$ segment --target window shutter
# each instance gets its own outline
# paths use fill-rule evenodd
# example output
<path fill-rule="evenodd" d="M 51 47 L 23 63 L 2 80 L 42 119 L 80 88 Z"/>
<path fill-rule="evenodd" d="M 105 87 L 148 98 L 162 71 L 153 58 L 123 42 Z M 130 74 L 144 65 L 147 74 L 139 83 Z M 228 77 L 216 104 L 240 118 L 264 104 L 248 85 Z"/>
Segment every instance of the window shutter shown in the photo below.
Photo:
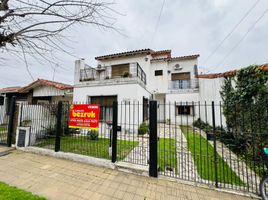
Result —
<path fill-rule="evenodd" d="M 190 80 L 190 72 L 187 72 L 183 73 L 172 73 L 171 75 L 171 79 L 172 81 L 181 80 Z"/>
<path fill-rule="evenodd" d="M 129 74 L 129 64 L 122 64 L 118 65 L 113 65 L 112 68 L 112 77 L 119 76 L 123 76 L 125 72 L 128 72 Z"/>

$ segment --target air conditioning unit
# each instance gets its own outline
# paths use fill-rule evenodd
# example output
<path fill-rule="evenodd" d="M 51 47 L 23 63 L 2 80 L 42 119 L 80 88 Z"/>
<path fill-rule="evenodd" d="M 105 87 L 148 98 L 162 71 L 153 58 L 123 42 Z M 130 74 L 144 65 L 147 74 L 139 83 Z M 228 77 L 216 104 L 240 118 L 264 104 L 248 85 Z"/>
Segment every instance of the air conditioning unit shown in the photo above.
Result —
<path fill-rule="evenodd" d="M 98 64 L 96 68 L 97 71 L 102 71 L 106 70 L 106 66 L 102 66 L 101 64 Z"/>
<path fill-rule="evenodd" d="M 16 133 L 16 147 L 27 147 L 29 145 L 30 137 L 30 127 L 18 127 Z"/>
<path fill-rule="evenodd" d="M 174 70 L 182 70 L 182 67 L 178 64 L 177 63 L 174 67 Z"/>

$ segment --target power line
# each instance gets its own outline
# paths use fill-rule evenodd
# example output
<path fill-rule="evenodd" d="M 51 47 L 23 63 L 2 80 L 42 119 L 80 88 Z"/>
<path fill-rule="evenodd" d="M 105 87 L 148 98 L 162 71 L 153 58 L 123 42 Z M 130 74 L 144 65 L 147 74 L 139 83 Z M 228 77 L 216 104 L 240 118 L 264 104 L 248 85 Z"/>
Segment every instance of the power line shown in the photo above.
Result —
<path fill-rule="evenodd" d="M 232 29 L 224 38 L 212 52 L 204 61 L 202 64 L 202 65 L 206 64 L 208 60 L 212 57 L 223 44 L 234 32 L 238 27 L 250 13 L 256 6 L 260 1 L 261 0 L 257 0 L 250 8 L 243 16 L 239 21 Z"/>
<path fill-rule="evenodd" d="M 210 70 L 210 72 L 215 70 L 216 69 L 222 64 L 224 63 L 224 62 L 230 55 L 242 42 L 247 36 L 250 32 L 251 31 L 253 30 L 255 26 L 265 15 L 268 11 L 268 9 L 267 7 L 264 11 L 257 19 L 242 37 L 233 47 L 223 58 L 217 65 L 217 67 L 213 68 L 215 69 Z"/>
<path fill-rule="evenodd" d="M 161 8 L 157 21 L 153 34 L 150 44 L 150 47 L 152 45 L 157 31 L 159 24 L 162 14 L 162 13 L 164 6 L 166 0 L 163 0 L 161 7 Z"/>

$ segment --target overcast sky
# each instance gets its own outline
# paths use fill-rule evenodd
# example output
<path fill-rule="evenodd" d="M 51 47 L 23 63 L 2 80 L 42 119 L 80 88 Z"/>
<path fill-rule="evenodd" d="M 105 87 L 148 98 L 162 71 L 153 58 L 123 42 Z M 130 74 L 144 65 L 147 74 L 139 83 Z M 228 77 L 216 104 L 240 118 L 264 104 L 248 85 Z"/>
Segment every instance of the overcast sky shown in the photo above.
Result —
<path fill-rule="evenodd" d="M 163 0 L 152 1 L 150 0 L 116 0 L 113 8 L 122 14 L 113 14 L 113 17 L 117 18 L 115 25 L 123 34 L 110 30 L 101 30 L 94 26 L 77 26 L 65 33 L 72 37 L 72 41 L 67 44 L 72 46 L 71 52 L 73 56 L 67 55 L 63 53 L 59 56 L 59 67 L 57 67 L 55 75 L 55 81 L 72 84 L 73 80 L 74 62 L 76 58 L 85 58 L 88 65 L 96 66 L 95 56 L 137 49 L 148 48 L 155 50 L 168 49 L 172 49 L 172 56 L 180 56 L 192 54 L 200 54 L 199 61 L 199 68 L 204 68 L 211 73 L 224 71 L 253 64 L 260 64 L 268 62 L 268 13 L 253 27 L 256 20 L 262 16 L 268 7 L 268 0 L 260 0 L 256 6 L 238 27 L 235 31 L 211 57 L 207 61 L 207 57 L 212 54 L 219 44 L 230 32 L 257 0 L 166 0 L 164 4 L 161 16 L 158 25 L 157 24 Z M 5 61 L 5 65 L 1 66 L 0 81 L 0 87 L 23 85 L 30 83 L 31 79 L 25 68 L 25 64 L 12 57 L 8 57 L 9 59 Z M 49 79 L 53 79 L 53 68 L 47 63 L 41 64 L 33 60 L 29 60 L 29 67 L 35 79 L 40 78 Z"/>

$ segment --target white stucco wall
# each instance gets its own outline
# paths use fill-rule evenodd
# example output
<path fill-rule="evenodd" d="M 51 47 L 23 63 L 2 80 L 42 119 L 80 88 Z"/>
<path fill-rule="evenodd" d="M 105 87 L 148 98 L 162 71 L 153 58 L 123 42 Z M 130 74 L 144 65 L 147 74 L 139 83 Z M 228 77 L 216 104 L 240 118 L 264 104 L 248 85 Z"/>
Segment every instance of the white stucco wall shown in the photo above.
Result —
<path fill-rule="evenodd" d="M 168 85 L 171 80 L 171 73 L 175 73 L 190 72 L 191 74 L 191 79 L 194 79 L 194 66 L 198 64 L 197 59 L 193 59 L 173 61 L 168 61 L 164 60 L 155 62 L 155 61 L 151 62 L 152 57 L 149 55 L 138 55 L 136 56 L 132 56 L 117 58 L 109 59 L 101 61 L 98 61 L 98 65 L 105 66 L 109 66 L 128 63 L 135 63 L 137 62 L 146 74 L 147 84 L 146 89 L 152 93 L 169 93 Z M 74 64 L 76 65 L 75 70 L 74 84 L 76 85 L 79 84 L 80 69 L 83 69 L 86 65 L 84 60 L 79 60 Z M 155 76 L 155 70 L 163 70 L 163 76 Z M 174 67 L 177 63 L 183 68 L 180 70 L 175 70 Z"/>
<path fill-rule="evenodd" d="M 88 100 L 88 96 L 111 96 L 116 95 L 117 97 L 117 101 L 119 102 L 127 100 L 136 101 L 142 101 L 142 95 L 149 98 L 151 94 L 138 84 L 117 84 L 115 85 L 94 86 L 90 87 L 91 86 L 77 86 L 74 88 L 73 101 L 76 102 L 87 102 Z"/>
<path fill-rule="evenodd" d="M 143 119 L 143 97 L 150 99 L 151 95 L 148 91 L 138 84 L 123 84 L 121 85 L 112 85 L 92 87 L 86 86 L 76 86 L 74 89 L 74 93 L 73 98 L 75 102 L 87 103 L 90 96 L 117 96 L 118 106 L 118 123 L 122 126 L 122 130 L 131 133 L 137 133 L 138 126 L 142 123 Z"/>
<path fill-rule="evenodd" d="M 219 104 L 222 104 L 222 100 L 220 92 L 224 82 L 224 78 L 216 78 L 214 79 L 199 79 L 199 97 L 201 105 L 201 113 L 200 117 L 202 120 L 207 122 L 212 125 L 212 110 L 211 105 L 213 100 L 215 104 L 215 120 L 216 126 L 220 126 L 221 124 L 224 126 L 226 125 L 225 120 L 225 119 L 222 113 L 222 109 Z"/>
<path fill-rule="evenodd" d="M 167 94 L 166 97 L 166 108 L 165 106 L 166 114 L 166 119 L 170 119 L 171 121 L 171 123 L 182 124 L 192 124 L 193 121 L 197 119 L 199 114 L 198 111 L 197 106 L 194 106 L 194 112 L 193 110 L 194 115 L 176 115 L 175 110 L 176 110 L 176 106 L 183 105 L 196 105 L 196 101 L 197 103 L 199 99 L 199 94 L 198 92 L 194 92 L 190 93 L 186 92 L 188 93 L 172 94 Z"/>
<path fill-rule="evenodd" d="M 151 56 L 149 55 L 136 55 L 138 56 L 116 58 L 107 60 L 99 61 L 98 60 L 98 64 L 100 64 L 103 66 L 108 66 L 120 64 L 131 63 L 135 63 L 135 62 L 139 63 L 140 67 L 142 68 L 146 75 L 147 81 L 147 89 L 150 90 L 151 77 L 149 75 L 150 66 L 150 62 Z M 147 58 L 149 59 L 146 59 Z"/>
<path fill-rule="evenodd" d="M 197 59 L 193 59 L 173 61 L 169 61 L 165 60 L 161 61 L 149 61 L 153 58 L 149 55 L 138 55 L 136 56 L 132 56 L 109 59 L 101 61 L 98 61 L 98 65 L 107 66 L 129 63 L 139 63 L 140 66 L 146 74 L 147 84 L 143 87 L 137 83 L 108 83 L 108 80 L 93 86 L 92 84 L 97 84 L 89 81 L 85 82 L 79 82 L 80 70 L 84 68 L 85 64 L 85 60 L 76 61 L 75 77 L 74 98 L 74 102 L 87 102 L 89 96 L 106 96 L 117 95 L 118 102 L 122 102 L 126 100 L 133 102 L 139 101 L 141 105 L 143 97 L 151 98 L 151 93 L 160 104 L 158 112 L 161 113 L 168 112 L 167 105 L 163 105 L 164 103 L 175 102 L 198 101 L 199 99 L 198 89 L 196 90 L 181 91 L 177 93 L 171 93 L 169 89 L 169 83 L 171 80 L 171 74 L 174 73 L 190 72 L 191 76 L 191 79 L 194 79 L 194 67 L 198 64 Z M 169 114 L 173 116 L 171 120 L 175 122 L 175 109 L 173 109 L 173 113 L 167 113 L 164 115 L 159 116 L 159 121 L 163 121 L 166 117 L 167 120 Z M 163 70 L 163 76 L 155 76 L 155 70 Z M 182 69 L 180 70 L 175 70 L 174 67 L 178 63 Z M 138 117 L 139 124 L 142 119 L 142 110 Z M 133 112 L 138 113 L 134 109 Z M 183 118 L 187 118 L 184 115 Z M 131 119 L 127 121 L 133 121 Z"/>
<path fill-rule="evenodd" d="M 166 62 L 152 62 L 151 65 L 149 73 L 150 79 L 150 83 L 148 83 L 150 90 L 154 92 L 152 93 L 167 93 L 168 91 L 168 63 Z M 155 76 L 155 71 L 157 70 L 163 70 L 163 75 L 161 76 Z"/>
<path fill-rule="evenodd" d="M 191 78 L 191 79 L 195 79 L 194 74 L 194 66 L 197 65 L 197 59 L 188 59 L 190 60 L 170 61 L 171 62 L 163 61 L 157 61 L 151 62 L 150 73 L 150 82 L 148 85 L 150 89 L 151 90 L 155 93 L 169 93 L 169 83 L 171 80 L 171 74 L 173 73 L 177 73 L 190 72 Z M 163 75 L 161 76 L 155 76 L 155 70 L 163 70 Z M 180 70 L 175 70 L 174 67 L 178 63 L 182 69 Z"/>

